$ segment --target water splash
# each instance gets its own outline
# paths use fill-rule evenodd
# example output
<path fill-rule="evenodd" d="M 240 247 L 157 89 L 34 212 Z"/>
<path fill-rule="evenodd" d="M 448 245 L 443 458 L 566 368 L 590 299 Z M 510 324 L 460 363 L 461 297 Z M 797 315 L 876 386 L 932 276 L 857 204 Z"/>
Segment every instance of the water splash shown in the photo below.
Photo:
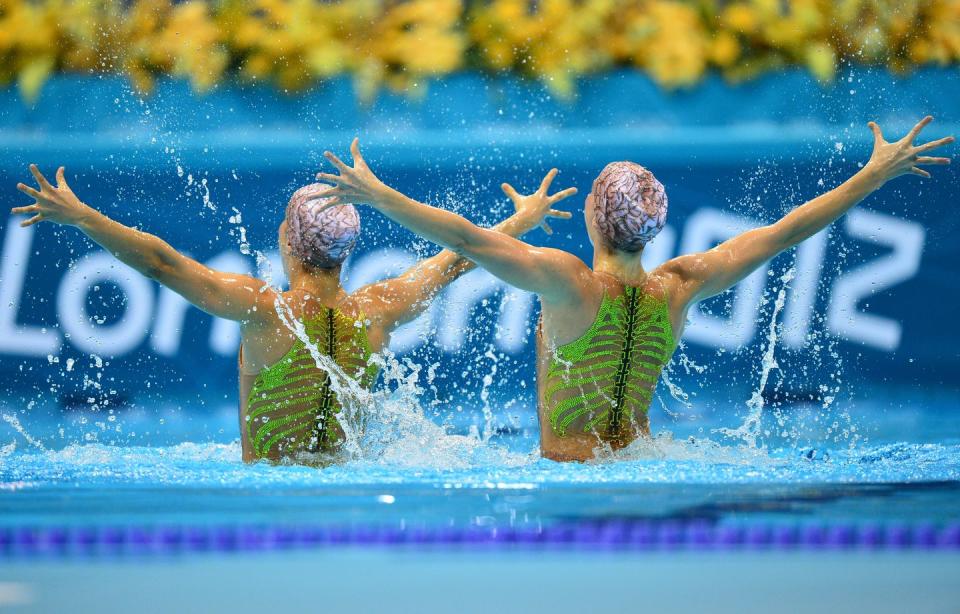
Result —
<path fill-rule="evenodd" d="M 488 442 L 493 432 L 494 414 L 490 402 L 490 389 L 498 369 L 498 358 L 489 346 L 483 356 L 491 360 L 491 364 L 490 371 L 482 378 L 482 386 L 480 394 L 482 414 L 484 418 L 484 424 L 481 439 L 484 443 Z"/>
<path fill-rule="evenodd" d="M 22 425 L 16 416 L 8 413 L 2 413 L 0 417 L 8 424 L 19 434 L 23 437 L 26 442 L 32 446 L 42 451 L 46 450 L 45 446 L 41 442 L 30 435 Z M 16 448 L 15 441 L 11 444 L 4 446 L 4 452 L 0 456 L 6 456 L 13 453 Z"/>
<path fill-rule="evenodd" d="M 295 316 L 289 304 L 279 293 L 275 305 L 282 322 L 307 348 L 317 367 L 328 374 L 331 386 L 342 406 L 337 418 L 344 432 L 344 444 L 337 460 L 341 462 L 371 461 L 390 465 L 442 467 L 453 468 L 468 465 L 478 456 L 507 460 L 509 453 L 488 441 L 494 415 L 490 409 L 489 423 L 483 434 L 457 435 L 450 433 L 448 427 L 437 424 L 427 416 L 421 401 L 425 396 L 419 380 L 424 367 L 408 358 L 399 359 L 387 349 L 371 356 L 370 362 L 381 371 L 382 386 L 373 390 L 365 388 L 342 370 L 331 357 L 324 354 L 308 336 L 301 320 Z M 311 460 L 307 454 L 297 460 Z M 427 371 L 429 378 L 433 370 L 432 366 Z"/>
<path fill-rule="evenodd" d="M 767 344 L 761 362 L 761 374 L 760 381 L 747 403 L 749 411 L 742 424 L 735 429 L 725 428 L 713 429 L 726 437 L 743 441 L 750 448 L 757 448 L 757 442 L 761 435 L 761 426 L 764 404 L 763 394 L 766 388 L 770 372 L 774 369 L 779 369 L 775 356 L 775 352 L 778 336 L 778 323 L 777 318 L 785 303 L 789 283 L 795 276 L 795 268 L 790 268 L 778 279 L 782 284 L 775 299 L 774 306 L 766 336 Z"/>
<path fill-rule="evenodd" d="M 656 484 L 791 484 L 924 482 L 960 479 L 960 443 L 897 443 L 852 451 L 844 449 L 829 450 L 830 461 L 816 461 L 794 451 L 772 451 L 726 446 L 706 439 L 675 439 L 667 432 L 639 441 L 607 458 L 587 463 L 560 463 L 521 453 L 491 454 L 487 446 L 477 446 L 466 456 L 458 438 L 443 439 L 438 447 L 442 457 L 452 445 L 451 457 L 459 455 L 457 464 L 438 463 L 430 448 L 415 450 L 396 449 L 397 456 L 387 454 L 376 461 L 356 460 L 319 469 L 302 466 L 248 465 L 241 462 L 239 444 L 183 443 L 165 447 L 114 446 L 97 443 L 71 444 L 61 450 L 22 450 L 0 462 L 0 490 L 18 490 L 50 486 L 68 492 L 75 487 L 107 486 L 99 491 L 109 498 L 114 486 L 133 485 L 140 489 L 147 485 L 253 489 L 256 497 L 266 491 L 282 495 L 285 488 L 375 485 L 387 488 L 424 486 L 433 491 L 452 489 L 505 489 L 584 485 L 592 489 L 601 485 Z"/>

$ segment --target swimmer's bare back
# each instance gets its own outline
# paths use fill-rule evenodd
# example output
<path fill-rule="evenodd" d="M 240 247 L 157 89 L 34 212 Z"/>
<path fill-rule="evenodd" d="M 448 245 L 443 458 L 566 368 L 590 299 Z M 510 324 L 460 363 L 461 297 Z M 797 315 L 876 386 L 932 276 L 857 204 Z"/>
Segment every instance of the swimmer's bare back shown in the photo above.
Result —
<path fill-rule="evenodd" d="M 356 139 L 351 148 L 355 164 L 351 168 L 329 152 L 324 155 L 339 169 L 339 174 L 319 173 L 318 178 L 336 185 L 328 194 L 334 203 L 366 203 L 421 236 L 466 257 L 512 285 L 538 294 L 542 305 L 541 337 L 538 364 L 558 359 L 543 354 L 590 344 L 584 336 L 603 329 L 597 318 L 603 313 L 630 315 L 642 307 L 635 296 L 650 300 L 648 337 L 654 354 L 664 348 L 655 337 L 668 329 L 674 343 L 679 340 L 691 305 L 729 289 L 771 258 L 819 232 L 888 181 L 903 174 L 931 177 L 921 166 L 949 164 L 949 158 L 927 156 L 927 152 L 954 141 L 952 136 L 915 146 L 915 139 L 932 118 L 927 116 L 899 141 L 887 142 L 875 122 L 868 123 L 874 137 L 872 156 L 862 169 L 844 183 L 798 207 L 773 224 L 745 232 L 705 252 L 679 256 L 646 273 L 641 264 L 641 251 L 625 252 L 609 246 L 599 237 L 594 217 L 593 193 L 585 201 L 585 222 L 595 250 L 591 269 L 570 252 L 539 247 L 477 227 L 454 213 L 413 201 L 379 181 L 362 159 Z M 540 392 L 541 452 L 557 460 L 585 460 L 595 456 L 597 449 L 622 447 L 649 431 L 645 407 L 616 435 L 587 426 L 575 433 L 562 429 L 564 419 L 574 425 L 579 417 L 551 416 L 541 381 Z M 618 369 L 612 363 L 607 372 L 619 376 L 644 370 L 642 365 Z M 583 388 L 580 399 L 608 395 L 609 388 L 594 390 Z M 668 324 L 656 327 L 657 303 L 662 301 Z M 624 296 L 630 288 L 637 289 L 631 304 Z M 644 398 L 643 386 L 636 386 L 638 403 Z M 598 332 L 593 342 L 604 341 Z M 578 386 L 590 386 L 578 380 Z"/>
<path fill-rule="evenodd" d="M 393 329 L 419 316 L 439 290 L 473 267 L 472 263 L 447 250 L 419 262 L 397 277 L 374 283 L 347 294 L 340 285 L 340 269 L 308 270 L 289 258 L 284 225 L 280 227 L 280 242 L 290 282 L 290 291 L 282 292 L 251 276 L 217 271 L 180 253 L 158 237 L 118 223 L 80 201 L 66 182 L 64 167 L 56 172 L 56 185 L 51 184 L 34 165 L 29 165 L 39 190 L 21 183 L 16 187 L 35 200 L 33 204 L 12 209 L 11 213 L 31 215 L 20 226 L 28 226 L 44 221 L 75 227 L 131 268 L 175 291 L 195 306 L 212 315 L 239 322 L 241 330 L 241 377 L 253 376 L 277 362 L 292 348 L 296 338 L 281 310 L 298 320 L 327 308 L 334 308 L 350 317 L 363 319 L 371 350 L 375 352 L 384 348 Z M 548 229 L 545 219 L 549 217 L 569 218 L 570 214 L 552 209 L 557 199 L 547 197 L 544 190 L 523 197 L 510 188 L 504 190 L 514 203 L 517 212 L 491 230 L 517 236 L 540 225 Z M 244 460 L 253 460 L 241 411 L 241 436 Z"/>

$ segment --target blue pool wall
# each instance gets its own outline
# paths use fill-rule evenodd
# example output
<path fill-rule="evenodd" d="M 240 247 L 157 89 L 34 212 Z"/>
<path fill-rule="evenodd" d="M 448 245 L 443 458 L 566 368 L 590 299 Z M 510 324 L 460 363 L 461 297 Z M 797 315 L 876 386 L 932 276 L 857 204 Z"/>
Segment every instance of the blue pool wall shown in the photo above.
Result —
<path fill-rule="evenodd" d="M 899 77 L 877 69 L 844 70 L 834 85 L 822 86 L 802 72 L 785 72 L 735 86 L 713 76 L 693 89 L 666 94 L 638 73 L 626 71 L 584 80 L 574 101 L 556 100 L 543 85 L 469 73 L 433 83 L 416 99 L 383 92 L 373 103 L 358 103 L 349 80 L 336 80 L 307 93 L 283 95 L 262 87 L 228 86 L 197 96 L 183 81 L 161 80 L 152 96 L 139 99 L 121 77 L 62 76 L 49 81 L 36 103 L 25 102 L 13 87 L 0 91 L 0 178 L 6 206 L 24 204 L 15 182 L 28 180 L 27 164 L 34 161 L 50 174 L 62 163 L 78 196 L 124 223 L 136 225 L 217 268 L 256 270 L 251 251 L 276 252 L 276 230 L 288 195 L 321 168 L 324 148 L 346 155 L 350 138 L 360 135 L 368 161 L 385 181 L 416 198 L 455 209 L 478 222 L 493 223 L 513 210 L 498 188 L 503 180 L 530 191 L 552 165 L 561 169 L 555 187 L 577 186 L 581 194 L 563 203 L 575 219 L 555 222 L 556 234 L 530 233 L 532 243 L 570 250 L 589 262 L 591 251 L 579 212 L 594 175 L 609 161 L 629 158 L 650 168 L 666 186 L 670 200 L 669 228 L 648 248 L 648 265 L 687 251 L 704 249 L 739 229 L 766 223 L 852 174 L 869 155 L 868 119 L 878 120 L 891 136 L 903 134 L 924 113 L 938 117 L 927 137 L 958 132 L 960 84 L 956 70 L 931 69 Z M 812 398 L 838 387 L 872 389 L 885 385 L 917 391 L 958 388 L 960 333 L 954 323 L 957 288 L 957 171 L 937 167 L 933 181 L 901 177 L 796 253 L 780 256 L 771 266 L 696 312 L 685 338 L 684 356 L 710 368 L 703 375 L 676 365 L 673 376 L 687 388 L 749 388 L 755 384 L 772 305 L 784 271 L 795 265 L 796 275 L 786 294 L 778 352 L 784 394 Z M 119 267 L 76 231 L 45 224 L 24 231 L 8 216 L 0 216 L 0 376 L 8 393 L 71 405 L 182 396 L 230 401 L 236 388 L 236 327 L 186 308 L 171 294 Z M 496 374 L 488 388 L 495 402 L 532 400 L 533 342 L 536 301 L 478 272 L 457 285 L 421 322 L 422 328 L 401 333 L 394 347 L 420 364 L 439 363 L 435 395 L 467 410 L 477 409 L 485 375 Z M 350 288 L 436 250 L 365 207 L 362 239 L 345 275 Z"/>

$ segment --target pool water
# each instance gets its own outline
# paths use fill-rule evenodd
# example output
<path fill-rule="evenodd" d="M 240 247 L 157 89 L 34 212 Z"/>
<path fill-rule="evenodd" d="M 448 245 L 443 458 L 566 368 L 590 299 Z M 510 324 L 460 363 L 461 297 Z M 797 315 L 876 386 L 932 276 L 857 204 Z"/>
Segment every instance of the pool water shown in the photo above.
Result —
<path fill-rule="evenodd" d="M 195 531 L 209 548 L 215 531 L 228 531 L 227 546 L 238 546 L 238 530 L 266 531 L 291 530 L 288 540 L 304 546 L 317 542 L 377 543 L 418 540 L 441 543 L 490 540 L 583 542 L 598 539 L 595 528 L 609 527 L 625 542 L 752 540 L 808 545 L 834 540 L 846 544 L 950 547 L 960 536 L 960 422 L 952 418 L 952 396 L 882 410 L 879 403 L 858 403 L 850 419 L 864 435 L 859 442 L 808 434 L 806 441 L 772 439 L 757 448 L 724 437 L 716 431 L 730 417 L 705 415 L 696 420 L 652 417 L 661 433 L 612 457 L 585 464 L 552 462 L 536 455 L 536 430 L 499 423 L 486 441 L 472 424 L 412 427 L 373 458 L 361 458 L 325 468 L 242 464 L 232 407 L 205 414 L 137 410 L 119 418 L 127 442 L 108 441 L 103 428 L 97 438 L 70 436 L 96 424 L 97 416 L 35 409 L 33 413 L 7 411 L 3 439 L 9 441 L 0 458 L 0 532 L 10 556 L 22 549 L 44 550 L 34 541 L 53 540 L 46 551 L 68 552 L 63 540 L 108 540 L 103 530 L 120 531 L 119 544 L 129 543 L 131 526 L 149 532 L 145 540 L 187 542 L 184 531 Z M 76 531 L 92 529 L 97 535 L 80 539 Z M 40 531 L 33 537 L 19 535 L 24 531 Z"/>
<path fill-rule="evenodd" d="M 241 463 L 235 407 L 195 407 L 172 399 L 163 407 L 134 407 L 108 415 L 7 401 L 0 415 L 0 512 L 0 606 L 27 612 L 125 612 L 313 610 L 321 600 L 326 610 L 366 612 L 583 612 L 587 611 L 730 612 L 809 611 L 954 612 L 960 591 L 960 421 L 955 420 L 956 395 L 902 397 L 904 392 L 873 390 L 866 399 L 825 412 L 818 406 L 782 406 L 763 415 L 757 445 L 723 436 L 721 429 L 736 430 L 751 410 L 703 397 L 682 416 L 653 408 L 652 422 L 660 434 L 613 457 L 586 464 L 563 464 L 539 458 L 533 411 L 512 407 L 488 424 L 479 412 L 451 413 L 430 421 L 421 416 L 391 430 L 373 454 L 324 468 Z M 563 590 L 555 583 L 566 576 L 584 586 L 614 585 L 618 590 Z"/>

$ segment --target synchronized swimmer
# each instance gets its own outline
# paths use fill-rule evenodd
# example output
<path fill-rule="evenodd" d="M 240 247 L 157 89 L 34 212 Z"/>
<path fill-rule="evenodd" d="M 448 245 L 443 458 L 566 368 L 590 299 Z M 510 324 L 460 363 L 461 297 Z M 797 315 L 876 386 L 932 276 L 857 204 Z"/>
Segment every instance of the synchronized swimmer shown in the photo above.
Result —
<path fill-rule="evenodd" d="M 341 266 L 353 249 L 360 232 L 360 220 L 353 205 L 333 205 L 323 195 L 331 186 L 315 183 L 298 189 L 290 199 L 279 232 L 280 252 L 290 288 L 283 293 L 254 277 L 216 271 L 180 253 L 159 238 L 118 223 L 80 201 L 66 182 L 64 167 L 58 168 L 54 187 L 34 165 L 29 167 L 40 189 L 18 184 L 17 188 L 37 201 L 33 205 L 11 209 L 14 214 L 32 214 L 22 227 L 45 221 L 74 226 L 134 270 L 173 290 L 207 313 L 240 323 L 239 381 L 240 427 L 243 460 L 250 462 L 262 459 L 313 463 L 335 461 L 345 433 L 337 418 L 342 408 L 329 373 L 317 364 L 303 340 L 292 328 L 300 326 L 313 347 L 332 359 L 344 373 L 369 388 L 377 378 L 376 368 L 369 365 L 369 357 L 383 349 L 394 329 L 418 316 L 441 289 L 472 268 L 472 264 L 447 249 L 418 263 L 397 277 L 374 283 L 347 294 L 341 284 Z M 513 201 L 517 212 L 492 229 L 516 237 L 540 225 L 549 232 L 546 217 L 570 218 L 572 214 L 552 209 L 557 202 L 577 192 L 573 187 L 548 197 L 546 193 L 557 171 L 553 170 L 545 177 L 538 192 L 522 196 L 506 183 L 503 189 Z"/>
<path fill-rule="evenodd" d="M 341 174 L 319 173 L 317 178 L 337 186 L 324 194 L 329 204 L 366 203 L 417 234 L 467 258 L 513 286 L 536 293 L 541 304 L 537 351 L 537 378 L 541 452 L 545 457 L 563 462 L 593 459 L 599 450 L 620 449 L 649 432 L 648 408 L 661 371 L 671 358 L 692 305 L 732 287 L 771 258 L 819 232 L 889 180 L 908 173 L 930 177 L 920 166 L 948 164 L 949 158 L 922 155 L 954 140 L 951 136 L 914 147 L 914 140 L 933 117 L 926 117 L 898 142 L 886 142 L 877 123 L 869 122 L 874 138 L 872 156 L 859 172 L 838 187 L 798 207 L 773 224 L 745 232 L 705 252 L 679 256 L 647 273 L 640 262 L 644 247 L 663 228 L 668 210 L 665 189 L 649 170 L 632 162 L 614 162 L 606 166 L 594 181 L 583 210 L 587 234 L 594 247 L 592 269 L 567 251 L 532 246 L 516 239 L 478 227 L 457 214 L 414 201 L 379 181 L 361 156 L 357 139 L 351 144 L 354 166 L 347 166 L 330 152 L 324 153 Z"/>
<path fill-rule="evenodd" d="M 840 186 L 800 206 L 775 223 L 743 233 L 706 252 L 679 256 L 646 273 L 640 261 L 644 248 L 665 224 L 668 200 L 665 189 L 649 170 L 633 162 L 611 162 L 595 179 L 583 209 L 587 234 L 594 247 L 592 269 L 568 251 L 530 246 L 516 238 L 552 217 L 571 218 L 552 206 L 576 192 L 575 187 L 548 195 L 556 169 L 550 171 L 535 194 L 522 196 L 506 183 L 502 188 L 513 201 L 517 212 L 492 229 L 480 228 L 457 214 L 414 201 L 379 181 L 362 158 L 357 139 L 352 143 L 353 167 L 325 152 L 340 174 L 318 173 L 321 183 L 304 186 L 291 197 L 278 235 L 290 289 L 282 292 L 253 277 L 215 271 L 177 252 L 159 238 L 119 224 L 81 202 L 68 186 L 61 166 L 55 187 L 31 164 L 39 189 L 17 184 L 35 203 L 11 211 L 32 216 L 22 226 L 45 220 L 74 226 L 126 264 L 175 291 L 207 313 L 240 322 L 240 430 L 244 461 L 334 458 L 345 436 L 338 419 L 342 406 L 328 372 L 317 364 L 295 327 L 311 344 L 364 386 L 372 386 L 377 374 L 369 359 L 384 348 L 390 332 L 423 311 L 438 291 L 476 264 L 514 286 L 537 293 L 542 307 L 537 336 L 537 371 L 541 453 L 558 461 L 586 461 L 602 450 L 618 449 L 649 433 L 648 408 L 661 372 L 674 352 L 691 305 L 730 288 L 768 260 L 820 231 L 890 179 L 905 174 L 931 176 L 919 166 L 949 164 L 949 158 L 922 155 L 954 140 L 948 137 L 917 146 L 912 143 L 932 118 L 925 117 L 901 140 L 889 144 L 873 121 L 874 147 L 868 164 Z M 359 237 L 360 221 L 353 204 L 367 204 L 445 250 L 397 276 L 347 294 L 340 284 L 340 269 Z"/>

